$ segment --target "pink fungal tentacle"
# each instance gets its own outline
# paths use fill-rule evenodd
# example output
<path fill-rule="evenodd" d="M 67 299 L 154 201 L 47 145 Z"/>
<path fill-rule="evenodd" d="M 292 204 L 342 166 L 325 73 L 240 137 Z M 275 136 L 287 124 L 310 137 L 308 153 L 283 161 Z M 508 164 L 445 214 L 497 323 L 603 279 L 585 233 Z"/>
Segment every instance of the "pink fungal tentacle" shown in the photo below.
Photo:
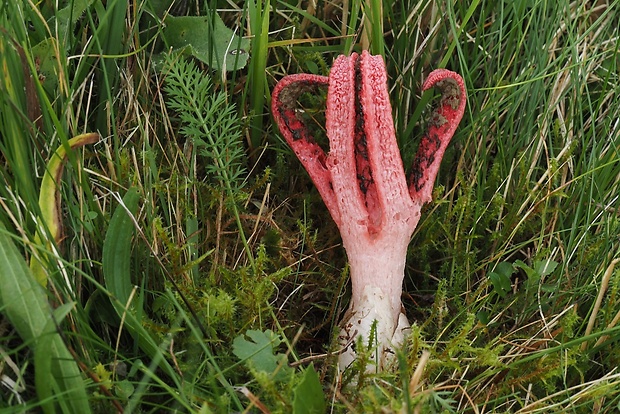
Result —
<path fill-rule="evenodd" d="M 334 221 L 338 224 L 341 219 L 332 185 L 331 174 L 326 165 L 326 155 L 322 148 L 318 145 L 299 115 L 297 101 L 298 97 L 305 92 L 309 92 L 320 87 L 326 87 L 329 83 L 329 77 L 308 74 L 296 74 L 286 76 L 279 81 L 272 93 L 272 113 L 280 131 L 308 173 L 318 190 Z"/>
<path fill-rule="evenodd" d="M 330 146 L 330 151 L 327 162 L 331 174 L 333 187 L 341 217 L 341 222 L 337 223 L 344 240 L 349 237 L 357 237 L 364 232 L 368 224 L 368 215 L 364 202 L 364 198 L 359 186 L 359 175 L 354 138 L 357 128 L 356 124 L 357 120 L 355 112 L 356 98 L 355 60 L 344 56 L 339 56 L 334 62 L 330 71 L 326 113 L 326 128 Z"/>
<path fill-rule="evenodd" d="M 384 224 L 383 231 L 392 232 L 394 226 L 398 226 L 401 233 L 413 232 L 419 218 L 419 210 L 411 200 L 407 186 L 407 182 L 399 150 L 397 144 L 387 84 L 387 75 L 384 62 L 381 56 L 373 56 L 364 51 L 361 59 L 363 80 L 361 98 L 364 102 L 366 131 L 369 159 L 373 173 L 373 180 L 376 186 L 378 202 L 382 211 Z"/>
<path fill-rule="evenodd" d="M 412 168 L 409 189 L 412 199 L 422 204 L 429 202 L 432 198 L 432 190 L 439 166 L 444 153 L 464 114 L 466 103 L 466 90 L 462 77 L 456 73 L 445 69 L 438 69 L 430 73 L 422 88 L 425 91 L 435 86 L 439 88 L 442 94 L 439 105 L 432 113 L 428 129 L 421 141 Z"/>

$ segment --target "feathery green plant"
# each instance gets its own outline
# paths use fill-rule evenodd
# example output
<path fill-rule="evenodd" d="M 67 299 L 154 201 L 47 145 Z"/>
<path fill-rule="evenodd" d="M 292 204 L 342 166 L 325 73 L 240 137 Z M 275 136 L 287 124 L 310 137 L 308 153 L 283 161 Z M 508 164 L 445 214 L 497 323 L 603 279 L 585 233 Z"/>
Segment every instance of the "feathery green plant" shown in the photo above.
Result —
<path fill-rule="evenodd" d="M 199 69 L 192 60 L 183 58 L 174 59 L 169 55 L 165 73 L 165 84 L 164 89 L 167 95 L 167 104 L 178 116 L 181 123 L 180 130 L 181 134 L 191 139 L 199 153 L 209 161 L 205 164 L 206 172 L 219 182 L 228 192 L 228 196 L 233 200 L 245 184 L 244 180 L 246 171 L 244 149 L 242 145 L 240 123 L 235 105 L 230 103 L 226 93 L 216 90 L 208 74 Z"/>
<path fill-rule="evenodd" d="M 234 216 L 246 252 L 247 260 L 254 266 L 253 254 L 248 244 L 241 221 L 237 202 L 246 198 L 242 191 L 246 183 L 245 151 L 242 144 L 240 122 L 234 104 L 230 103 L 225 92 L 215 90 L 209 75 L 200 70 L 193 61 L 168 55 L 166 64 L 164 89 L 167 95 L 167 104 L 178 116 L 181 124 L 180 133 L 191 140 L 196 150 L 206 159 L 205 170 L 225 190 L 228 206 Z"/>

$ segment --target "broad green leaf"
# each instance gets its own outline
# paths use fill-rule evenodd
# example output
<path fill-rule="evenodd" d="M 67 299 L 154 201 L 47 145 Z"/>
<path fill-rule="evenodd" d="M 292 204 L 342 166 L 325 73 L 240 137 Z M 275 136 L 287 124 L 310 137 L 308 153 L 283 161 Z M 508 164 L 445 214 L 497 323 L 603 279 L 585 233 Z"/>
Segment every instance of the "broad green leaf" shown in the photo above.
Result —
<path fill-rule="evenodd" d="M 494 272 L 500 274 L 510 277 L 515 271 L 516 270 L 512 264 L 508 262 L 501 262 L 496 265 Z"/>
<path fill-rule="evenodd" d="M 35 352 L 34 356 L 35 368 L 35 383 L 38 398 L 43 401 L 53 401 L 54 395 L 51 378 L 53 377 L 52 366 L 52 360 L 49 353 L 45 352 Z M 56 331 L 56 324 L 60 323 L 74 307 L 75 303 L 68 303 L 56 308 L 53 312 L 53 318 L 48 319 L 43 332 L 55 334 L 42 334 L 37 341 L 37 348 L 43 350 L 51 349 L 55 346 L 54 341 L 57 336 Z M 48 403 L 43 403 L 47 405 L 46 411 L 53 411 L 53 406 Z M 58 403 L 66 406 L 66 402 L 61 398 Z M 61 411 L 67 412 L 67 407 Z M 68 372 L 69 376 L 72 373 Z"/>
<path fill-rule="evenodd" d="M 537 289 L 537 287 L 540 281 L 541 275 L 536 269 L 530 267 L 521 260 L 516 260 L 514 266 L 523 270 L 524 270 L 527 276 L 527 280 L 525 282 L 526 295 L 533 290 Z"/>
<path fill-rule="evenodd" d="M 248 39 L 244 39 L 234 34 L 232 30 L 227 27 L 218 15 L 214 13 L 210 16 L 167 16 L 164 21 L 163 36 L 167 44 L 173 51 L 193 56 L 215 70 L 223 70 L 228 71 L 242 68 L 246 65 L 249 54 L 250 43 Z"/>
<path fill-rule="evenodd" d="M 135 388 L 132 382 L 128 380 L 123 380 L 116 383 L 116 395 L 120 398 L 125 400 L 129 398 L 134 392 Z"/>
<path fill-rule="evenodd" d="M 538 279 L 540 276 L 540 274 L 530 267 L 527 264 L 520 260 L 516 260 L 514 264 L 515 267 L 518 268 L 522 269 L 526 274 L 529 280 L 530 279 Z"/>
<path fill-rule="evenodd" d="M 293 414 L 320 414 L 325 413 L 326 408 L 324 392 L 318 375 L 312 364 L 304 372 L 302 380 L 294 389 L 293 410 Z"/>
<path fill-rule="evenodd" d="M 58 37 L 64 41 L 66 41 L 69 31 L 86 10 L 93 2 L 93 0 L 72 0 L 68 2 L 67 6 L 57 11 L 50 22 L 50 26 L 52 29 L 57 31 Z"/>
<path fill-rule="evenodd" d="M 270 330 L 263 331 L 253 330 L 248 330 L 245 335 L 236 337 L 233 342 L 233 353 L 240 359 L 244 361 L 254 370 L 265 372 L 273 376 L 273 380 L 282 380 L 288 377 L 291 370 L 287 363 L 286 355 L 280 353 L 274 354 L 281 342 L 279 335 Z"/>
<path fill-rule="evenodd" d="M 131 281 L 131 253 L 132 241 L 135 229 L 132 217 L 136 214 L 139 206 L 140 196 L 136 188 L 130 188 L 122 200 L 122 204 L 117 207 L 110 221 L 104 242 L 102 256 L 102 263 L 105 285 L 111 296 L 111 301 L 118 315 L 124 322 L 126 328 L 142 350 L 159 363 L 160 367 L 174 379 L 176 374 L 163 355 L 158 344 L 153 337 L 143 326 L 141 322 L 144 318 L 142 314 L 142 309 L 134 305 L 140 302 L 136 296 L 130 301 L 133 288 Z"/>
<path fill-rule="evenodd" d="M 554 271 L 558 264 L 558 263 L 552 260 L 535 261 L 532 268 L 522 261 L 518 260 L 515 262 L 515 266 L 525 271 L 527 276 L 526 287 L 527 292 L 538 288 L 538 285 L 542 277 L 550 274 Z M 543 287 L 541 288 L 545 291 L 554 291 L 554 286 Z"/>
<path fill-rule="evenodd" d="M 53 38 L 47 38 L 40 42 L 31 49 L 32 56 L 33 56 L 38 77 L 46 92 L 51 96 L 56 92 L 59 83 L 58 64 L 58 60 L 56 52 L 58 49 L 57 39 Z"/>
<path fill-rule="evenodd" d="M 535 261 L 533 267 L 536 272 L 541 276 L 546 276 L 550 274 L 554 271 L 558 264 L 558 263 L 552 260 L 545 260 L 543 261 Z"/>
<path fill-rule="evenodd" d="M 57 331 L 56 326 L 69 310 L 70 304 L 62 307 L 55 313 L 51 309 L 44 288 L 38 283 L 3 226 L 0 222 L 0 296 L 0 309 L 20 335 L 24 342 L 34 348 L 35 372 L 35 382 L 37 395 L 43 402 L 43 408 L 46 413 L 55 413 L 54 400 L 61 400 L 65 406 L 62 411 L 80 413 L 90 413 L 87 394 L 80 370 Z M 49 399 L 48 397 L 63 394 L 62 398 Z"/>
<path fill-rule="evenodd" d="M 481 324 L 487 325 L 490 321 L 490 316 L 488 311 L 482 310 L 476 314 L 476 315 Z"/>
<path fill-rule="evenodd" d="M 132 218 L 137 213 L 140 197 L 136 188 L 130 188 L 123 198 L 122 204 L 117 207 L 110 221 L 104 242 L 102 263 L 105 283 L 106 287 L 122 307 L 127 305 L 133 289 L 131 281 L 131 241 L 135 231 L 134 224 Z M 125 309 L 121 309 L 119 316 L 121 316 Z"/>
<path fill-rule="evenodd" d="M 509 291 L 510 293 L 511 287 L 511 281 L 509 277 L 504 274 L 494 273 L 496 272 L 491 272 L 488 276 L 494 288 L 494 291 L 500 295 L 503 299 Z"/>

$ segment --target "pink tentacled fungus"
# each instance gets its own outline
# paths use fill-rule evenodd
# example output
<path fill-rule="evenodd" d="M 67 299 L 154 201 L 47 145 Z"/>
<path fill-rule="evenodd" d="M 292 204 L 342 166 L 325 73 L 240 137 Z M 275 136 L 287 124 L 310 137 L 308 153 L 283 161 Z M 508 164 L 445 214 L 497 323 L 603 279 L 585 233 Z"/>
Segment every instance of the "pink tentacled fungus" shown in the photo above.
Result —
<path fill-rule="evenodd" d="M 343 371 L 355 361 L 360 338 L 364 347 L 372 340 L 373 356 L 366 367 L 367 372 L 389 369 L 395 361 L 395 349 L 402 347 L 410 327 L 401 302 L 407 248 L 420 217 L 422 206 L 432 198 L 432 190 L 442 157 L 464 113 L 466 100 L 466 90 L 461 76 L 443 68 L 431 72 L 423 85 L 422 90 L 438 87 L 442 95 L 431 116 L 427 130 L 419 145 L 408 181 L 405 174 L 397 143 L 387 86 L 387 75 L 384 60 L 365 51 L 360 55 L 340 56 L 335 60 L 328 77 L 309 74 L 296 74 L 283 77 L 273 90 L 272 99 L 273 116 L 282 134 L 311 177 L 340 232 L 349 263 L 352 288 L 350 305 L 340 324 L 339 344 L 345 349 L 339 354 L 339 366 Z M 301 94 L 314 91 L 318 87 L 327 87 L 326 126 L 329 148 L 328 154 L 317 143 L 301 117 L 298 99 Z"/>

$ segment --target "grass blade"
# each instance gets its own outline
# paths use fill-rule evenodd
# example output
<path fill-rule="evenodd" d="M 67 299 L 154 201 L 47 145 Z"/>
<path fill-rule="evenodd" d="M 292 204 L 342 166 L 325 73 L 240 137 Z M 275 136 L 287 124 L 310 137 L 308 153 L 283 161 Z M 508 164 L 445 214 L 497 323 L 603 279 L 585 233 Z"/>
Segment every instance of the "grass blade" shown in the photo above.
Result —
<path fill-rule="evenodd" d="M 251 137 L 251 151 L 256 151 L 261 145 L 264 133 L 263 128 L 264 102 L 266 89 L 266 68 L 268 52 L 268 38 L 270 11 L 270 1 L 262 2 L 257 2 L 253 0 L 248 2 L 249 6 L 250 25 L 254 39 L 252 43 L 252 58 L 250 62 L 251 69 L 249 73 L 250 79 L 248 84 L 252 89 L 250 92 L 250 106 L 252 115 L 250 135 Z"/>

